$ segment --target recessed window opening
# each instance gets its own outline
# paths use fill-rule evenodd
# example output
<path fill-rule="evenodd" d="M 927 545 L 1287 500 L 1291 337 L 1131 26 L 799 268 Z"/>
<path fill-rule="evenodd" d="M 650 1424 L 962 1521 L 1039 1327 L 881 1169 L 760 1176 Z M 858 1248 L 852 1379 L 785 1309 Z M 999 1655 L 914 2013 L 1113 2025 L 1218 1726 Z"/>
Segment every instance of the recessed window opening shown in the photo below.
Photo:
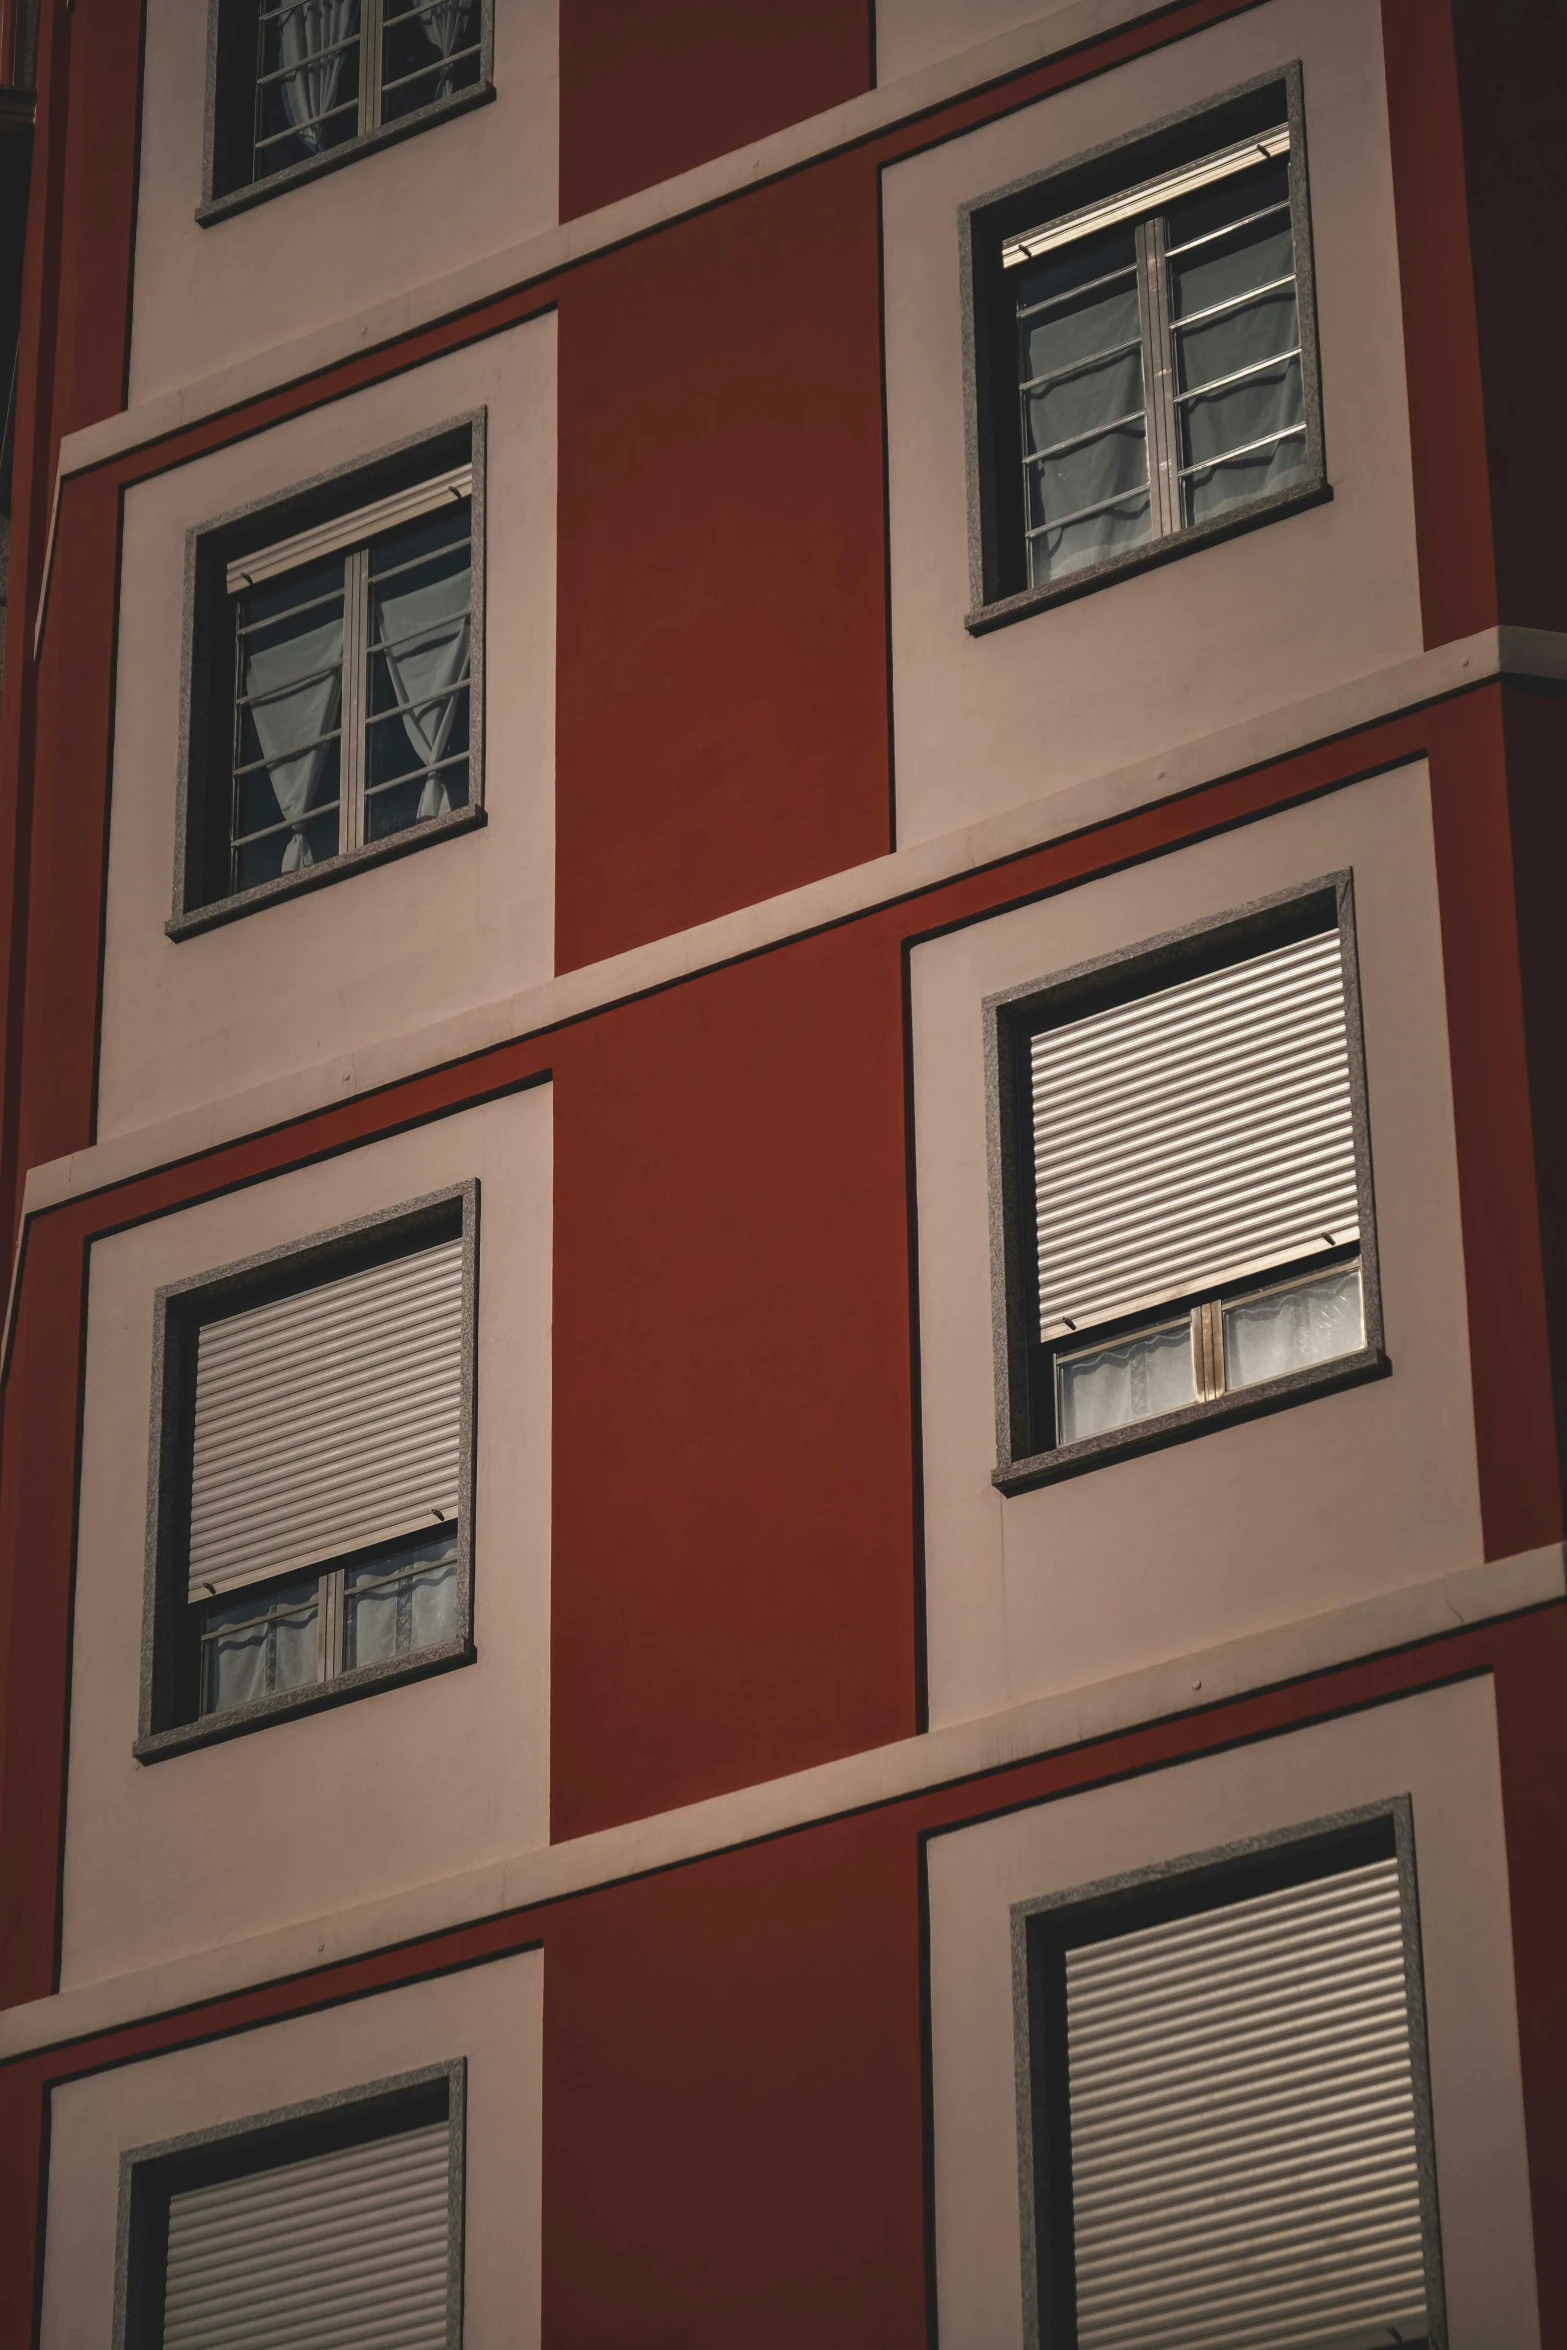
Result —
<path fill-rule="evenodd" d="M 478 83 L 482 69 L 478 0 L 305 0 L 283 0 L 283 5 L 263 5 L 256 14 L 249 178 L 258 180 L 368 134 Z"/>
<path fill-rule="evenodd" d="M 444 816 L 469 803 L 469 707 L 472 612 L 472 467 L 465 464 L 340 520 L 230 561 L 224 582 L 232 616 L 233 668 L 227 892 L 236 894 Z"/>
<path fill-rule="evenodd" d="M 1008 240 L 1002 252 L 1015 307 L 1028 584 L 1041 586 L 1149 538 L 1165 537 L 1302 478 L 1308 463 L 1288 160 L 1289 130 L 1282 126 L 1143 192 L 1135 215 L 1127 201 Z"/>

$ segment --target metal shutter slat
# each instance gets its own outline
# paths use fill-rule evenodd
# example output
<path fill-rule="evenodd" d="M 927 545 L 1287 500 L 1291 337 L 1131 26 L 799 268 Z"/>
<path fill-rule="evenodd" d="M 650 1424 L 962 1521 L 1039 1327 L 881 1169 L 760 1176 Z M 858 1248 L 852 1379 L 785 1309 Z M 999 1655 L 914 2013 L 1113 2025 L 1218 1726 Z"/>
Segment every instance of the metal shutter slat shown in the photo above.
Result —
<path fill-rule="evenodd" d="M 1359 1214 L 1341 944 L 1335 929 L 1034 1036 L 1030 1046 L 1040 1330 L 1047 1337 L 1257 1271 L 1357 1235 Z"/>
<path fill-rule="evenodd" d="M 450 2137 L 447 2123 L 441 2123 L 171 2197 L 163 2350 L 352 2350 L 443 2350 L 447 2341 Z"/>
<path fill-rule="evenodd" d="M 463 1304 L 462 1242 L 458 1238 L 202 1327 L 198 1342 L 189 1560 L 189 1595 L 196 1600 L 369 1546 L 456 1520 L 460 1485 Z"/>
<path fill-rule="evenodd" d="M 1068 2065 L 1079 2350 L 1298 2350 L 1373 2325 L 1424 2326 L 1423 2242 L 1398 1865 L 1392 1859 L 1066 1952 Z"/>

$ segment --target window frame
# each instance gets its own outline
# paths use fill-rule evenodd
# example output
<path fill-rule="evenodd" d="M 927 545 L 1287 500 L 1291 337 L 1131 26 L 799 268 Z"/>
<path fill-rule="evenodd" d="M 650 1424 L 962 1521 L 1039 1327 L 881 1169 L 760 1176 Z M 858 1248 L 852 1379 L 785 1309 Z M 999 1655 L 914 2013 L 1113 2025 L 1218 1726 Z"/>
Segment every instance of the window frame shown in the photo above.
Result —
<path fill-rule="evenodd" d="M 1399 1883 L 1429 2325 L 1423 2350 L 1446 2350 L 1447 2330 L 1412 1799 L 1400 1796 L 1011 1905 L 1010 1919 L 1024 2350 L 1074 2350 L 1076 2335 L 1071 2226 L 1069 2139 L 1063 2137 L 1068 2089 L 1064 2007 L 1053 1978 L 1067 1949 L 1108 1925 L 1127 1932 L 1166 1918 L 1212 1910 L 1284 1884 L 1310 1882 L 1392 1847 Z"/>
<path fill-rule="evenodd" d="M 382 862 L 484 827 L 486 411 L 481 407 L 199 524 L 187 531 L 173 905 L 164 933 L 176 943 Z M 224 735 L 231 721 L 233 632 L 226 576 L 230 563 L 317 526 L 348 520 L 398 488 L 414 486 L 463 462 L 472 466 L 471 502 L 468 799 L 466 805 L 241 890 L 209 891 L 219 832 L 226 839 L 232 780 L 231 751 L 219 755 L 220 719 Z"/>
<path fill-rule="evenodd" d="M 1333 498 L 1325 454 L 1301 64 L 1294 60 L 1244 84 L 959 206 L 959 230 L 970 586 L 965 628 L 977 636 Z M 1016 325 L 1000 254 L 1005 239 L 1121 197 L 1268 127 L 1289 127 L 1289 179 L 1307 460 L 1303 477 L 1195 523 L 1183 524 L 1038 587 L 1026 583 L 1025 520 L 1018 483 Z M 1156 396 L 1145 382 L 1145 411 Z"/>
<path fill-rule="evenodd" d="M 471 1180 L 160 1288 L 154 1299 L 154 1349 L 139 1715 L 133 1755 L 145 1764 L 475 1662 L 473 1592 L 480 1188 Z M 463 1301 L 456 1630 L 448 1639 L 396 1656 L 354 1666 L 291 1689 L 269 1692 L 211 1714 L 191 1713 L 181 1705 L 182 1665 L 189 1665 L 188 1531 L 191 1430 L 198 1332 L 202 1323 L 332 1279 L 375 1257 L 411 1253 L 453 1233 L 454 1224 L 463 1244 Z M 342 1559 L 324 1561 L 317 1571 L 322 1583 L 345 1567 Z"/>
<path fill-rule="evenodd" d="M 985 998 L 983 1006 L 997 1455 L 991 1481 L 1005 1496 L 1016 1494 L 1389 1374 L 1382 1315 L 1352 875 L 1347 869 Z M 1240 1299 L 1329 1268 L 1330 1253 L 1205 1287 L 1100 1323 L 1067 1341 L 1040 1340 L 1032 1222 L 1032 1121 L 1024 1058 L 1043 1015 L 1076 1017 L 1113 1000 L 1131 1000 L 1209 968 L 1222 968 L 1294 935 L 1307 936 L 1320 912 L 1323 930 L 1336 924 L 1341 941 L 1359 1223 L 1364 1343 L 1357 1351 L 1248 1385 L 1206 1394 L 1179 1409 L 1068 1443 L 1040 1446 L 1038 1386 L 1048 1356 L 1052 1381 L 1056 1353 L 1082 1351 L 1098 1337 L 1152 1330 L 1209 1301 Z"/>
<path fill-rule="evenodd" d="M 308 156 L 263 177 L 236 179 L 231 163 L 240 106 L 250 111 L 255 89 L 255 0 L 209 0 L 205 78 L 202 193 L 194 215 L 204 229 L 378 150 L 494 100 L 494 0 L 478 0 L 478 78 L 472 86 L 434 100 L 389 123 L 380 122 L 316 156 Z"/>
<path fill-rule="evenodd" d="M 120 2159 L 112 2350 L 161 2350 L 169 2204 L 172 2195 L 213 2181 L 213 2175 L 248 2176 L 246 2154 L 263 2158 L 249 2167 L 261 2170 L 425 2125 L 439 2119 L 443 2101 L 449 2136 L 447 2350 L 461 2350 L 464 2294 L 467 2061 L 461 2057 L 124 2151 Z"/>

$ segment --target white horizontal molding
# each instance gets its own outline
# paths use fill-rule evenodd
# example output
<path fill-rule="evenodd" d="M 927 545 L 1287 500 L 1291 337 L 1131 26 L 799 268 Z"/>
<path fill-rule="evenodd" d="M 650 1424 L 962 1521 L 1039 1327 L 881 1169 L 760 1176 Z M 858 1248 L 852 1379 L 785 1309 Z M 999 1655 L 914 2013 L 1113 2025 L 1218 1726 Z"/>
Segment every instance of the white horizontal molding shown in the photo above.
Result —
<path fill-rule="evenodd" d="M 471 309 L 550 277 L 567 267 L 901 124 L 962 95 L 1138 21 L 1165 13 L 1147 0 L 1076 0 L 1076 4 L 900 78 L 589 214 L 498 250 L 387 302 L 353 313 L 297 339 L 249 355 L 223 370 L 137 404 L 64 437 L 59 454 L 60 476 L 83 471 Z"/>
<path fill-rule="evenodd" d="M 68 1986 L 53 1996 L 0 2013 L 0 2061 L 555 1900 L 1082 1745 L 1500 1616 L 1561 1600 L 1567 1593 L 1567 1557 L 1558 1545 L 1461 1569 L 1337 1610 L 1164 1661 L 1104 1682 L 1053 1692 L 1004 1710 L 584 1837 L 527 1852 L 321 1917 L 299 1920 L 258 1937 L 184 1955 L 133 1974 Z"/>
<path fill-rule="evenodd" d="M 998 815 L 864 863 L 411 1032 L 389 1037 L 34 1167 L 26 1174 L 23 1217 L 468 1058 L 818 930 L 1326 740 L 1385 721 L 1400 712 L 1503 673 L 1567 680 L 1567 634 L 1492 628 L 1104 775 L 1078 782 Z"/>

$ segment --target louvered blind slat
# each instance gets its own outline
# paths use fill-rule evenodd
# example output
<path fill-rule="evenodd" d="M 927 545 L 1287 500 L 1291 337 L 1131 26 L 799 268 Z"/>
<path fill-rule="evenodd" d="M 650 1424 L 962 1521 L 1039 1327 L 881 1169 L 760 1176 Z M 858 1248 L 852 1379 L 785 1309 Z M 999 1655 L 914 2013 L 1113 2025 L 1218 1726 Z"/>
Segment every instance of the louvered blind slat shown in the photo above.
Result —
<path fill-rule="evenodd" d="M 173 2196 L 170 2203 L 163 2350 L 372 2350 L 443 2350 L 448 2341 L 449 2125 L 441 2123 Z"/>
<path fill-rule="evenodd" d="M 1351 2343 L 1378 2326 L 1415 2339 L 1425 2330 L 1425 2285 L 1410 2036 L 1397 1862 L 1390 1859 L 1066 1952 L 1072 2188 L 1079 2350 L 1299 2350 Z"/>
<path fill-rule="evenodd" d="M 1335 929 L 1032 1037 L 1031 1074 L 1040 1331 L 1047 1338 L 1266 1268 L 1358 1236 L 1358 1198 L 1341 944 Z"/>
<path fill-rule="evenodd" d="M 462 1241 L 458 1238 L 202 1327 L 198 1341 L 189 1568 L 192 1601 L 364 1547 L 456 1519 L 459 1499 L 462 1407 Z"/>

